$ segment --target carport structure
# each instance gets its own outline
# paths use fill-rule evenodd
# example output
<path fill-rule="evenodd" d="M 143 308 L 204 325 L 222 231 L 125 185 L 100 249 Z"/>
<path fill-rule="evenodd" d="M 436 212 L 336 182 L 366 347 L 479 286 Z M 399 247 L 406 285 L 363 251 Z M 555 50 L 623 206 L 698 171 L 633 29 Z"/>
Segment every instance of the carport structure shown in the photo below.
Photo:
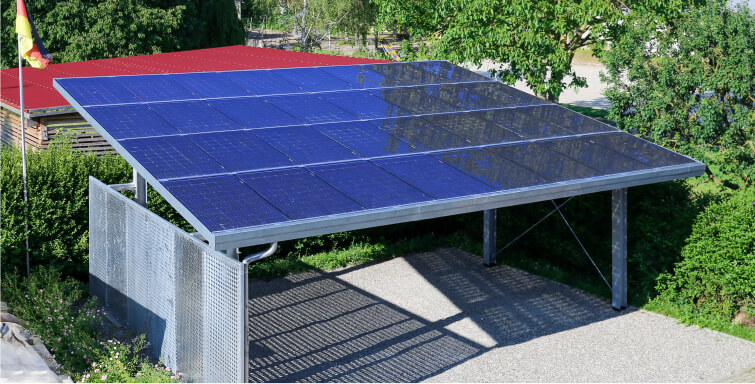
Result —
<path fill-rule="evenodd" d="M 497 208 L 609 190 L 613 191 L 612 307 L 626 308 L 627 187 L 701 175 L 706 165 L 444 61 L 406 63 L 383 63 L 305 68 L 108 77 L 55 79 L 54 87 L 135 169 L 134 183 L 115 187 L 134 190 L 136 203 L 93 179 L 90 185 L 90 268 L 93 292 L 131 326 L 147 333 L 158 354 L 173 368 L 187 372 L 192 379 L 207 381 L 242 381 L 248 378 L 247 263 L 271 253 L 278 241 L 484 210 L 484 264 L 495 265 L 495 212 Z M 146 182 L 151 185 L 196 228 L 205 245 L 146 210 Z M 270 251 L 238 262 L 237 248 L 272 243 Z M 187 333 L 201 329 L 200 340 Z"/>

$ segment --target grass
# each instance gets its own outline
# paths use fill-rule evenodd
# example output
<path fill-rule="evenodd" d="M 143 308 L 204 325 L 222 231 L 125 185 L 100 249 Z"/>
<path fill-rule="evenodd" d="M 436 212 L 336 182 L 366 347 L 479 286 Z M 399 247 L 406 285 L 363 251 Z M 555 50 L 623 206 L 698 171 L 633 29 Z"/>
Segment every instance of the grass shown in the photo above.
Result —
<path fill-rule="evenodd" d="M 593 108 L 587 107 L 578 106 L 566 104 L 560 104 L 569 109 L 587 116 L 595 118 L 607 119 L 608 111 L 604 109 Z"/>

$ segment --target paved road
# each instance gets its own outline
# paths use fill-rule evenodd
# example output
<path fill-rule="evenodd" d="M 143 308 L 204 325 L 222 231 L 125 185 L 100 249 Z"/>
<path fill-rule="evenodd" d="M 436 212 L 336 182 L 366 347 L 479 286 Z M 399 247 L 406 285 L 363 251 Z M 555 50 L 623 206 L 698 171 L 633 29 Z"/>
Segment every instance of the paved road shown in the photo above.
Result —
<path fill-rule="evenodd" d="M 623 313 L 614 312 L 607 301 L 555 282 L 508 267 L 484 268 L 479 257 L 452 248 L 332 272 L 308 272 L 266 282 L 253 280 L 251 287 L 252 381 L 286 381 L 495 382 L 650 381 L 697 382 L 742 378 L 741 373 L 755 367 L 755 343 L 712 331 L 678 324 L 676 320 L 633 308 Z"/>

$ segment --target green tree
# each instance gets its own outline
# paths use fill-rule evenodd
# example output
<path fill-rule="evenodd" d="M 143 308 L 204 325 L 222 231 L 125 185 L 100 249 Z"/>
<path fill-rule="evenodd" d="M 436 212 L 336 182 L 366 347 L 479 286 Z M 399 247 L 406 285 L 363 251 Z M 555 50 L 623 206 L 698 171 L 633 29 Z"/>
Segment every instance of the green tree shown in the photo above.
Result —
<path fill-rule="evenodd" d="M 502 64 L 493 73 L 509 84 L 522 79 L 539 95 L 555 102 L 565 87 L 586 87 L 585 79 L 577 76 L 572 68 L 572 59 L 578 49 L 590 46 L 599 56 L 608 42 L 621 34 L 625 20 L 635 14 L 652 13 L 663 19 L 676 13 L 695 0 L 639 0 L 635 1 L 605 0 L 557 1 L 553 0 L 374 0 L 379 10 L 379 22 L 383 27 L 395 30 L 405 30 L 416 40 L 430 40 L 433 57 L 446 59 L 456 63 L 470 62 L 479 66 L 486 59 Z"/>
<path fill-rule="evenodd" d="M 283 20 L 299 35 L 299 46 L 304 52 L 319 46 L 322 41 L 327 38 L 331 31 L 336 30 L 361 35 L 365 40 L 368 29 L 374 24 L 376 8 L 367 0 L 279 0 L 278 5 L 284 16 Z"/>
<path fill-rule="evenodd" d="M 744 6 L 733 8 L 722 2 L 717 2 L 704 7 L 697 7 L 684 12 L 675 29 L 650 17 L 641 17 L 634 21 L 624 36 L 617 40 L 605 56 L 607 74 L 604 79 L 609 85 L 605 95 L 613 104 L 609 111 L 609 118 L 614 119 L 621 128 L 659 143 L 691 154 L 707 162 L 718 164 L 724 173 L 736 173 L 749 184 L 755 176 L 755 15 Z"/>
<path fill-rule="evenodd" d="M 241 21 L 237 19 L 233 0 L 74 0 L 65 1 L 41 0 L 27 2 L 42 39 L 55 58 L 55 63 L 156 53 L 239 44 L 245 43 L 245 35 Z M 0 44 L 2 51 L 0 55 L 3 68 L 17 67 L 17 51 L 15 35 L 16 2 L 12 0 L 2 0 L 2 22 Z"/>

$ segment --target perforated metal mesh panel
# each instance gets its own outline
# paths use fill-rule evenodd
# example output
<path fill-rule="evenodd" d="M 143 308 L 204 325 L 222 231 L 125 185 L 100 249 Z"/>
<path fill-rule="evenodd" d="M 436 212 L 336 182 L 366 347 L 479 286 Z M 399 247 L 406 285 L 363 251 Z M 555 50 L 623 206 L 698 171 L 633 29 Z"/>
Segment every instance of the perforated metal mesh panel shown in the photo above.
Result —
<path fill-rule="evenodd" d="M 244 352 L 243 348 L 244 316 L 243 286 L 244 270 L 242 264 L 225 256 L 94 178 L 90 178 L 90 290 L 118 320 L 139 333 L 145 333 L 152 352 L 174 371 L 183 372 L 189 381 L 218 382 L 238 382 L 244 380 Z"/>

